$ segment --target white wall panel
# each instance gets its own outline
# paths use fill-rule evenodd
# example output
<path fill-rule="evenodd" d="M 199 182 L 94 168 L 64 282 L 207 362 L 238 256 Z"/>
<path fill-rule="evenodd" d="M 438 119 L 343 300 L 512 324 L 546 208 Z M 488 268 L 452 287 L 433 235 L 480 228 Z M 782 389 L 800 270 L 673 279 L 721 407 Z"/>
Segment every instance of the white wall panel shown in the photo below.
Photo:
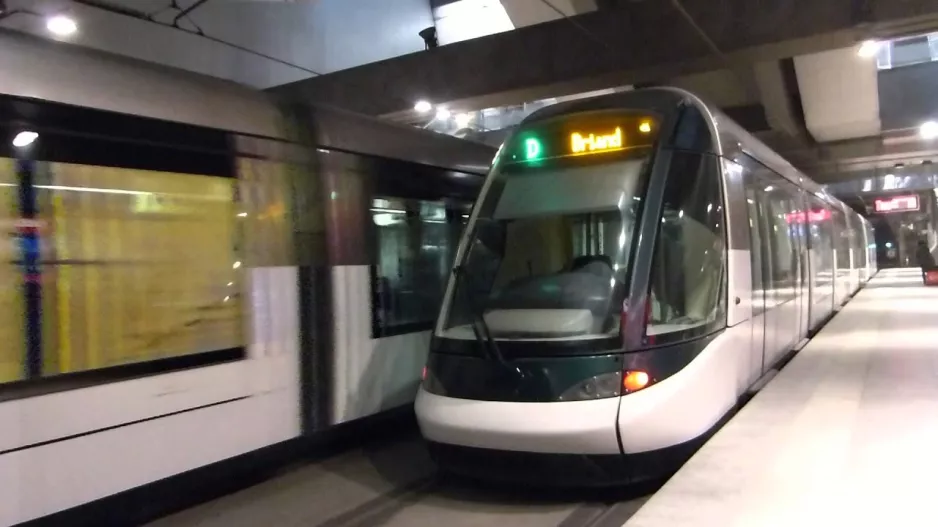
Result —
<path fill-rule="evenodd" d="M 333 372 L 333 415 L 336 422 L 343 422 L 370 415 L 402 405 L 412 403 L 419 387 L 420 375 L 429 351 L 430 332 L 411 333 L 378 339 L 371 339 L 371 294 L 369 266 L 340 266 L 333 269 L 334 313 L 335 328 Z"/>
<path fill-rule="evenodd" d="M 42 516 L 298 436 L 300 432 L 300 393 L 297 288 L 297 272 L 294 267 L 249 269 L 247 290 L 251 307 L 248 328 L 248 357 L 241 361 L 0 403 L 0 453 L 0 494 L 0 525 L 7 525 Z"/>
<path fill-rule="evenodd" d="M 245 361 L 126 381 L 0 403 L 0 452 L 32 444 L 61 438 L 197 407 L 251 394 L 246 374 L 250 364 Z"/>
<path fill-rule="evenodd" d="M 195 468 L 219 461 L 294 437 L 300 432 L 295 412 L 298 394 L 286 389 L 277 392 L 129 426 L 0 456 L 0 525 L 10 525 L 50 514 Z"/>

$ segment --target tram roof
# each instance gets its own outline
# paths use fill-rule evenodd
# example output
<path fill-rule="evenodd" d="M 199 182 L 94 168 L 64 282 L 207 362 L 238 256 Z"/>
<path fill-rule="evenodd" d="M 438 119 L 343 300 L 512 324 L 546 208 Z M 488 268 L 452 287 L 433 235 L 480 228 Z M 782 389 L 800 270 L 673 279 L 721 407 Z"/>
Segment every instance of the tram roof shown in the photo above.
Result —
<path fill-rule="evenodd" d="M 534 113 L 524 120 L 522 125 L 546 120 L 567 114 L 617 108 L 631 108 L 651 111 L 666 117 L 671 116 L 683 106 L 690 105 L 697 108 L 708 122 L 713 140 L 712 153 L 732 160 L 740 153 L 746 153 L 790 181 L 828 201 L 838 202 L 816 183 L 785 159 L 739 125 L 720 110 L 689 91 L 672 87 L 653 87 L 576 100 L 549 106 Z"/>

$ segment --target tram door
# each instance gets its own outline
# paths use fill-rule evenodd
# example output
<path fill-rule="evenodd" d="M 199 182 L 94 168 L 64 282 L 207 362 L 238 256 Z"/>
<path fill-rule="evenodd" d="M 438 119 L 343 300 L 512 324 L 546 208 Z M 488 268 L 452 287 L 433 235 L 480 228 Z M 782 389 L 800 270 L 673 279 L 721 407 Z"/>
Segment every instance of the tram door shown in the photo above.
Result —
<path fill-rule="evenodd" d="M 766 257 L 766 234 L 764 230 L 764 222 L 760 221 L 764 201 L 758 181 L 753 174 L 747 174 L 745 182 L 745 189 L 748 214 L 750 241 L 751 296 L 752 315 L 751 320 L 752 328 L 750 348 L 750 363 L 749 382 L 754 382 L 762 375 L 765 362 L 766 340 L 766 290 L 767 276 L 770 272 L 771 259 Z"/>
<path fill-rule="evenodd" d="M 810 315 L 811 283 L 810 277 L 809 238 L 809 212 L 804 195 L 804 189 L 798 189 L 795 204 L 799 218 L 804 219 L 795 225 L 794 238 L 798 246 L 799 264 L 797 290 L 798 296 L 798 322 L 797 343 L 808 335 L 810 323 Z"/>
<path fill-rule="evenodd" d="M 763 166 L 752 163 L 753 170 L 744 176 L 749 220 L 752 296 L 752 325 L 750 371 L 757 378 L 762 375 L 799 341 L 802 328 L 802 313 L 805 296 L 803 289 L 804 281 L 804 244 L 799 229 L 804 215 L 799 213 L 798 189 L 788 181 Z"/>

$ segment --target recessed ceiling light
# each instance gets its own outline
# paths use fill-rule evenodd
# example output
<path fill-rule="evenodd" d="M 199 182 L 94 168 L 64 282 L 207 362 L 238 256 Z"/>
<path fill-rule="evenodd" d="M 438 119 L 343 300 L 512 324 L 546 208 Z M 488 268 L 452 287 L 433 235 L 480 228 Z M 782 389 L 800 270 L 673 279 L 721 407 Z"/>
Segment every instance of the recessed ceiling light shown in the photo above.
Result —
<path fill-rule="evenodd" d="M 922 124 L 919 131 L 921 138 L 926 140 L 930 140 L 938 138 L 938 122 L 933 121 L 929 120 Z"/>
<path fill-rule="evenodd" d="M 46 26 L 49 31 L 55 35 L 60 36 L 67 36 L 77 32 L 77 25 L 75 21 L 68 17 L 59 15 L 52 17 L 47 20 Z"/>
<path fill-rule="evenodd" d="M 424 113 L 428 112 L 433 108 L 430 102 L 423 100 L 416 102 L 414 109 L 420 113 Z"/>
<path fill-rule="evenodd" d="M 35 132 L 31 131 L 24 131 L 17 134 L 14 138 L 12 142 L 13 146 L 19 148 L 28 146 L 34 142 L 38 138 L 39 134 Z"/>
<path fill-rule="evenodd" d="M 859 57 L 866 58 L 871 58 L 877 55 L 881 46 L 881 43 L 875 40 L 865 40 L 861 45 L 857 52 Z"/>

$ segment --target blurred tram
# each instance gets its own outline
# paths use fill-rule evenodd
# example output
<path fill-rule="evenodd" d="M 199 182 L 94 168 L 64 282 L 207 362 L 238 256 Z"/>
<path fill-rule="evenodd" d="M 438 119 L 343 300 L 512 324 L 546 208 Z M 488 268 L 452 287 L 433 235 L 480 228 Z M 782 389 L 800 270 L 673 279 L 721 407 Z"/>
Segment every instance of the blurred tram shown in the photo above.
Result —
<path fill-rule="evenodd" d="M 618 484 L 662 476 L 686 458 L 731 414 L 743 395 L 759 388 L 787 356 L 802 345 L 875 272 L 872 225 L 714 108 L 688 92 L 658 87 L 552 105 L 529 116 L 502 146 L 483 187 L 460 248 L 433 337 L 416 406 L 417 420 L 437 462 L 446 470 L 475 477 L 576 485 Z"/>
<path fill-rule="evenodd" d="M 9 239 L 0 252 L 0 478 L 0 510 L 0 525 L 14 524 L 76 507 L 188 471 L 396 409 L 411 410 L 433 327 L 463 227 L 496 151 L 489 146 L 316 106 L 272 100 L 267 95 L 219 80 L 7 32 L 0 34 L 0 223 Z"/>

